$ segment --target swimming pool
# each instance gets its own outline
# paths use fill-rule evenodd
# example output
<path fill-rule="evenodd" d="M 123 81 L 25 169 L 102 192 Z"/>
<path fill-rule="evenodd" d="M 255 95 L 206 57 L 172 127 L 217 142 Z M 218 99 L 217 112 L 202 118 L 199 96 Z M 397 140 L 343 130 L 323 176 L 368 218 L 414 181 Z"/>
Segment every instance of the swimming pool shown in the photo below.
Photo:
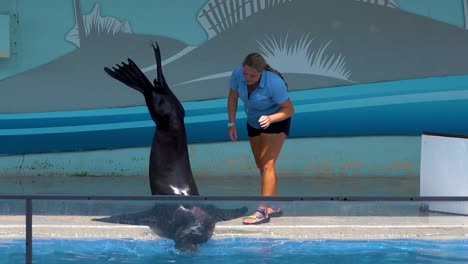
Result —
<path fill-rule="evenodd" d="M 153 264 L 158 263 L 195 263 L 199 264 L 224 263 L 234 264 L 241 263 L 372 263 L 468 263 L 468 240 L 416 240 L 412 239 L 362 240 L 300 240 L 282 239 L 248 238 L 236 238 L 214 239 L 200 246 L 199 251 L 195 253 L 182 253 L 175 250 L 172 241 L 159 239 L 153 240 L 116 239 L 108 240 L 70 240 L 56 239 L 34 240 L 33 257 L 33 263 L 61 264 L 74 263 L 86 264 L 125 263 Z M 19 263 L 24 263 L 24 240 L 0 240 L 0 264 Z"/>
<path fill-rule="evenodd" d="M 468 235 L 467 216 L 431 211 L 431 205 L 435 202 L 447 205 L 466 205 L 467 197 L 265 197 L 199 197 L 143 196 L 139 197 L 33 196 L 15 196 L 0 198 L 0 263 L 61 263 L 218 263 L 222 261 L 229 263 L 284 263 L 419 263 L 468 263 Z M 173 204 L 182 205 L 193 203 L 225 209 L 246 207 L 252 212 L 260 202 L 268 202 L 281 208 L 285 214 L 281 217 L 276 217 L 269 223 L 256 226 L 244 226 L 240 219 L 217 222 L 212 239 L 199 245 L 199 252 L 189 254 L 176 251 L 172 240 L 160 238 L 153 228 L 160 228 L 154 221 L 132 224 L 120 224 L 94 221 L 103 217 L 144 212 L 153 207 Z M 26 247 L 26 240 L 31 242 Z"/>

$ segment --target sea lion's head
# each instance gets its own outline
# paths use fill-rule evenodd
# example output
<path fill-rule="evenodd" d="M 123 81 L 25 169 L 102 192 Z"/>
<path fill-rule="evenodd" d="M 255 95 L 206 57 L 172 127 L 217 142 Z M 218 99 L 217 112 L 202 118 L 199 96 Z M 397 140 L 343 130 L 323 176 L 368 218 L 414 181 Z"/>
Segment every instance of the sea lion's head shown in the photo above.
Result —
<path fill-rule="evenodd" d="M 212 237 L 217 219 L 216 215 L 210 214 L 207 210 L 200 206 L 192 206 L 188 207 L 180 206 L 174 214 L 174 218 L 177 219 L 177 225 L 178 227 L 174 234 L 175 248 L 186 251 L 196 251 L 199 247 L 196 245 L 206 242 Z"/>

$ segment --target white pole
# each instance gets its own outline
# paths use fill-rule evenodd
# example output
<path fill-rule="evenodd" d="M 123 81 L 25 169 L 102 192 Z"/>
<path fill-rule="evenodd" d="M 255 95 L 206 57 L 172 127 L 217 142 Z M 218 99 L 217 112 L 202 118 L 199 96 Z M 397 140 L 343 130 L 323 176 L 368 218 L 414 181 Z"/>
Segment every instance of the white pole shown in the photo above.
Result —
<path fill-rule="evenodd" d="M 464 25 L 465 29 L 468 29 L 468 0 L 463 0 L 464 17 L 465 22 Z"/>

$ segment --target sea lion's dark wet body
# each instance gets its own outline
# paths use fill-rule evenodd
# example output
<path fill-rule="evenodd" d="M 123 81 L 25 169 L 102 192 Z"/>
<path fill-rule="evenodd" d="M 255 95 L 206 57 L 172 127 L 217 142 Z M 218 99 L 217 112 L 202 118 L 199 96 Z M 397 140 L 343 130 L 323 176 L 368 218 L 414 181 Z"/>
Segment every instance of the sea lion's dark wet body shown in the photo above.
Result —
<path fill-rule="evenodd" d="M 151 83 L 132 60 L 128 58 L 128 64 L 123 63 L 112 70 L 106 67 L 105 71 L 114 78 L 124 83 L 130 87 L 142 93 L 151 116 L 156 125 L 156 131 L 153 138 L 150 157 L 149 174 L 151 191 L 153 195 L 171 195 L 175 194 L 194 195 L 199 195 L 192 173 L 189 158 L 184 120 L 185 113 L 182 104 L 172 92 L 165 81 L 162 71 L 160 52 L 158 47 L 153 46 L 156 58 L 157 66 L 157 79 L 154 80 L 154 85 Z"/>
<path fill-rule="evenodd" d="M 215 226 L 217 222 L 233 219 L 241 216 L 245 214 L 248 209 L 244 207 L 236 209 L 221 209 L 211 205 L 205 204 L 198 204 L 186 202 L 182 203 L 177 203 L 166 201 L 166 203 L 162 202 L 156 205 L 150 210 L 139 213 L 118 215 L 105 218 L 95 219 L 94 220 L 103 222 L 124 224 L 149 226 L 153 232 L 162 237 L 174 240 L 176 249 L 194 251 L 197 249 L 197 245 L 206 242 L 212 237 Z"/>
<path fill-rule="evenodd" d="M 143 94 L 151 117 L 156 124 L 156 129 L 151 148 L 149 171 L 151 194 L 156 195 L 200 195 L 191 171 L 184 120 L 185 113 L 183 106 L 167 85 L 162 72 L 161 58 L 159 48 L 156 43 L 153 47 L 157 64 L 157 77 L 152 84 L 132 60 L 128 58 L 128 64 L 124 63 L 110 69 L 106 67 L 105 71 L 111 76 Z M 224 210 L 208 205 L 180 204 L 169 203 L 154 206 L 151 210 L 140 213 L 115 216 L 95 220 L 107 222 L 127 224 L 148 225 L 159 235 L 174 240 L 177 248 L 195 250 L 196 245 L 205 242 L 211 238 L 216 222 L 241 217 L 248 210 L 245 208 Z"/>

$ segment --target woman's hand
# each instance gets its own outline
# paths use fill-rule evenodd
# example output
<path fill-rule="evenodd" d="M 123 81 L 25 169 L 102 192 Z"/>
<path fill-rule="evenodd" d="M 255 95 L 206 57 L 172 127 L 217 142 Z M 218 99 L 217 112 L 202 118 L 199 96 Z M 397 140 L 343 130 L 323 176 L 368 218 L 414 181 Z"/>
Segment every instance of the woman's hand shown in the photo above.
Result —
<path fill-rule="evenodd" d="M 230 139 L 233 141 L 237 140 L 237 130 L 236 126 L 230 126 L 228 129 L 228 134 Z"/>
<path fill-rule="evenodd" d="M 269 127 L 271 123 L 271 120 L 269 116 L 265 115 L 264 115 L 260 117 L 258 121 L 260 125 L 263 129 L 265 129 Z"/>
<path fill-rule="evenodd" d="M 269 115 L 264 115 L 260 117 L 258 121 L 260 126 L 264 129 L 268 128 L 271 124 L 272 123 L 281 121 L 286 119 L 294 115 L 294 108 L 292 104 L 290 99 L 288 98 L 286 101 L 280 104 L 280 110 L 277 112 L 273 114 Z"/>

